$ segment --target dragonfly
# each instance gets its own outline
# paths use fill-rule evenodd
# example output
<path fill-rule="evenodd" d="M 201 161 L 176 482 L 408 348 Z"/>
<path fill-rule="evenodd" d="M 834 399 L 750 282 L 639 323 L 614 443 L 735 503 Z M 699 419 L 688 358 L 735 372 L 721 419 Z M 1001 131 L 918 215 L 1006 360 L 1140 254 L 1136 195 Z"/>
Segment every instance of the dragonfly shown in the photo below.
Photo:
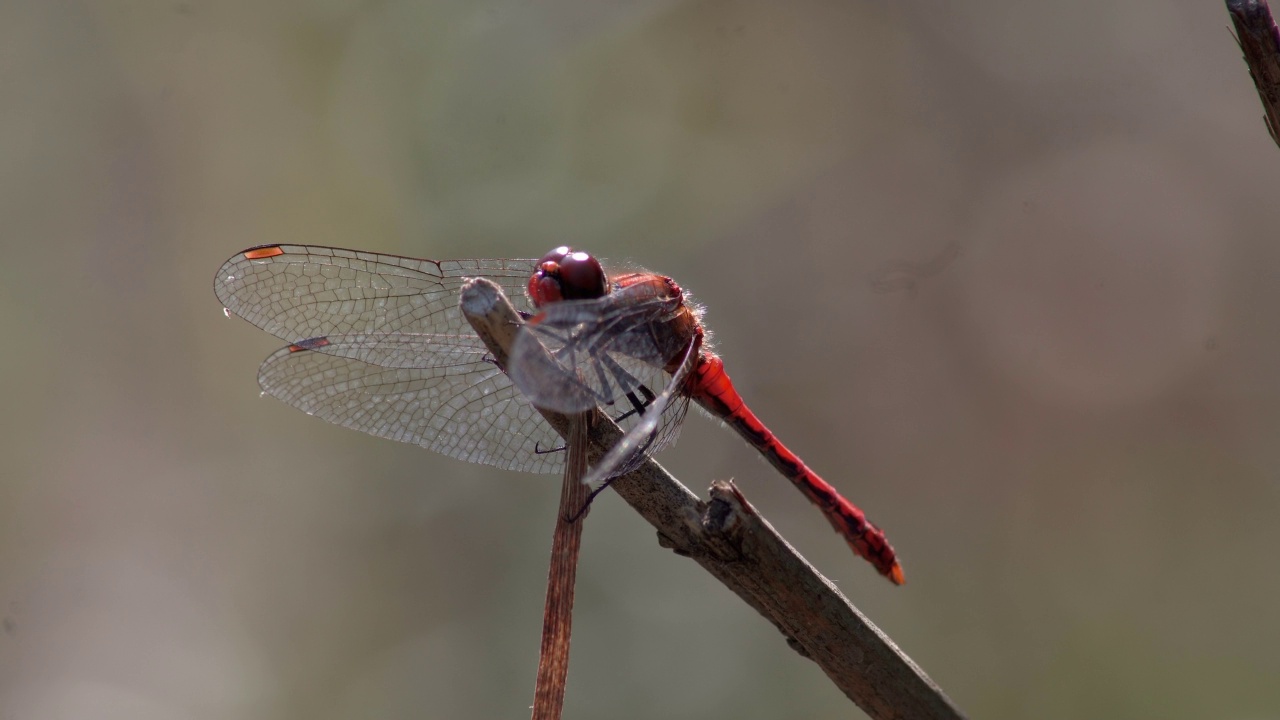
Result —
<path fill-rule="evenodd" d="M 675 442 L 691 401 L 728 425 L 812 502 L 855 553 L 896 585 L 906 582 L 902 567 L 884 533 L 858 508 L 790 451 L 745 404 L 708 342 L 701 308 L 672 278 L 643 270 L 623 269 L 610 272 L 592 255 L 561 246 L 540 259 L 476 259 L 441 261 L 319 246 L 267 245 L 247 249 L 226 260 L 215 277 L 215 292 L 227 315 L 237 315 L 289 344 L 264 360 L 257 376 L 262 393 L 335 424 L 387 439 L 412 443 L 457 459 L 532 473 L 561 473 L 566 457 L 562 440 L 535 408 L 571 413 L 603 407 L 625 432 L 584 479 L 595 491 Z M 458 310 L 462 284 L 478 276 L 498 284 L 524 319 L 505 369 L 500 367 Z"/>

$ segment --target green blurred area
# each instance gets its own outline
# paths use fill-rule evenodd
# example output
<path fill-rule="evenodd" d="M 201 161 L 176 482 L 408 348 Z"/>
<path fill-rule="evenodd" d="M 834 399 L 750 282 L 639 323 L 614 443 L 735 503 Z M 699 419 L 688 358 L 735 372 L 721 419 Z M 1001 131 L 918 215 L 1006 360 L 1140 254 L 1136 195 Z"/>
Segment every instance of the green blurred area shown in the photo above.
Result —
<path fill-rule="evenodd" d="M 759 509 L 974 718 L 1280 718 L 1280 567 L 1272 556 L 1280 541 L 1280 335 L 1276 331 L 1280 161 L 1221 7 L 1212 3 L 582 2 L 9 2 L 0 4 L 0 360 L 6 401 L 0 450 L 0 717 L 259 718 L 522 718 L 532 695 L 548 547 L 560 480 L 494 471 L 332 427 L 257 395 L 255 367 L 277 344 L 245 323 L 224 319 L 210 286 L 221 261 L 248 245 L 296 241 L 436 258 L 538 256 L 561 242 L 671 275 L 704 302 L 717 345 L 746 399 L 782 438 L 885 528 L 904 561 L 909 585 L 895 589 L 850 554 L 811 507 L 726 430 L 695 416 L 662 463 L 700 493 L 715 478 L 733 477 Z M 763 620 L 689 562 L 657 547 L 652 529 L 607 493 L 587 519 L 566 718 L 836 718 L 861 714 Z"/>

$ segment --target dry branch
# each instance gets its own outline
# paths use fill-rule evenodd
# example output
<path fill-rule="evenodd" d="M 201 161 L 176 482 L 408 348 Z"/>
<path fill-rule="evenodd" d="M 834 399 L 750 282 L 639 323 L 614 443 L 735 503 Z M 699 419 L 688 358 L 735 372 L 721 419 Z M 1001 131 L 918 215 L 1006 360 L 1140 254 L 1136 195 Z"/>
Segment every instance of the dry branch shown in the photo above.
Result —
<path fill-rule="evenodd" d="M 1264 122 L 1273 141 L 1280 145 L 1280 36 L 1266 0 L 1225 0 L 1236 31 L 1236 39 L 1242 51 L 1264 109 Z"/>
<path fill-rule="evenodd" d="M 873 719 L 962 719 L 962 714 L 920 668 L 864 616 L 769 525 L 731 484 L 717 483 L 711 488 L 711 500 L 706 504 L 651 459 L 634 471 L 613 481 L 612 488 L 659 532 L 660 544 L 694 560 L 775 625 L 794 649 L 818 664 L 834 683 Z M 505 368 L 509 351 L 522 321 L 496 284 L 481 278 L 469 281 L 462 289 L 461 309 L 500 366 Z M 608 416 L 597 410 L 591 422 L 589 458 L 594 464 L 623 434 Z M 539 410 L 563 438 L 569 435 L 571 421 L 568 415 Z"/>
<path fill-rule="evenodd" d="M 560 504 L 554 528 L 543 623 L 543 629 L 531 720 L 560 720 L 562 713 L 568 667 L 576 576 L 582 532 L 587 511 L 588 489 L 582 482 L 588 468 L 587 455 L 588 418 L 579 417 L 566 441 L 567 460 L 565 464 Z"/>

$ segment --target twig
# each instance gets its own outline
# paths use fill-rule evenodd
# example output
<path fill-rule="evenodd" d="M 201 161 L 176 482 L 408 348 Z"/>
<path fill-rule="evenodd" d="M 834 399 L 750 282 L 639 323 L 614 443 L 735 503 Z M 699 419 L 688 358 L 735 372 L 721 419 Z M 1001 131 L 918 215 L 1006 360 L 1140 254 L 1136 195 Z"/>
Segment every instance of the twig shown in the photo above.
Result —
<path fill-rule="evenodd" d="M 1236 37 L 1264 108 L 1264 121 L 1273 141 L 1280 145 L 1280 34 L 1265 0 L 1226 0 L 1226 5 L 1236 30 Z"/>
<path fill-rule="evenodd" d="M 565 465 L 560 505 L 554 529 L 543 624 L 543 629 L 532 716 L 532 720 L 557 720 L 561 718 L 567 676 L 576 575 L 582 532 L 587 511 L 584 507 L 588 497 L 588 487 L 582 482 L 587 470 L 588 416 L 578 416 L 566 441 L 568 458 Z"/>
<path fill-rule="evenodd" d="M 882 719 L 954 719 L 964 717 L 942 691 L 899 649 L 762 519 L 731 484 L 718 483 L 711 488 L 711 501 L 705 504 L 650 458 L 637 469 L 613 481 L 612 488 L 659 531 L 660 544 L 694 560 L 780 629 L 793 649 L 816 662 L 834 683 L 872 718 Z M 521 320 L 496 284 L 482 278 L 469 281 L 462 290 L 460 307 L 499 365 L 504 368 Z M 589 460 L 594 463 L 623 435 L 616 425 L 598 409 L 593 414 L 589 436 Z M 538 410 L 560 435 L 569 437 L 570 416 Z"/>

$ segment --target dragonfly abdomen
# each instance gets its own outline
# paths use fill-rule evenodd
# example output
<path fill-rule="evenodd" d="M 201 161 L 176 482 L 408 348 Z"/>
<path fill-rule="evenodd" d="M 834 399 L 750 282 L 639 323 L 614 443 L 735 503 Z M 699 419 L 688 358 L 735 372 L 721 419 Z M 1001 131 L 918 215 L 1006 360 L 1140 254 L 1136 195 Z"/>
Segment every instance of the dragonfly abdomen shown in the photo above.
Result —
<path fill-rule="evenodd" d="M 815 504 L 855 553 L 871 562 L 879 572 L 896 584 L 904 584 L 905 577 L 893 549 L 882 531 L 865 518 L 865 514 L 808 467 L 793 453 L 750 411 L 725 372 L 721 359 L 710 353 L 703 353 L 686 386 L 686 392 L 700 405 L 728 424 Z"/>

